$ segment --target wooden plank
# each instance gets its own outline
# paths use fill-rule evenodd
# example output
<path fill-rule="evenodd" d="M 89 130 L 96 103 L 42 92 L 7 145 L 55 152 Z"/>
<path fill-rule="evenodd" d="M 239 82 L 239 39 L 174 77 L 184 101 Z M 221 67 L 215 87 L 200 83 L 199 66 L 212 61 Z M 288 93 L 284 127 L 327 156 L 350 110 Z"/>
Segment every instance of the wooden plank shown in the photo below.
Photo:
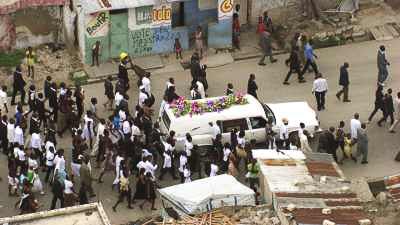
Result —
<path fill-rule="evenodd" d="M 369 29 L 371 30 L 370 31 L 374 38 L 374 39 L 379 41 L 380 40 L 381 40 L 383 35 L 382 35 L 381 31 L 376 28 L 378 27 L 373 27 Z"/>
<path fill-rule="evenodd" d="M 400 36 L 396 29 L 391 25 L 390 24 L 386 24 L 385 26 L 384 24 L 385 29 L 394 37 L 398 37 Z"/>

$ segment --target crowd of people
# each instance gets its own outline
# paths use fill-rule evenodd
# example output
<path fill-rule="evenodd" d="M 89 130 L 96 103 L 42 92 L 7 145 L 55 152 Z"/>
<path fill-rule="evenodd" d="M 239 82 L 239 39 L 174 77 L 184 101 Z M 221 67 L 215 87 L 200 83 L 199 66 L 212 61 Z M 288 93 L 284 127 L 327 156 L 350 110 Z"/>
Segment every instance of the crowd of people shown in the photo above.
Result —
<path fill-rule="evenodd" d="M 61 208 L 80 204 L 86 204 L 97 196 L 92 182 L 103 183 L 106 175 L 114 178 L 111 187 L 119 196 L 112 208 L 115 212 L 120 203 L 127 199 L 127 207 L 131 209 L 137 201 L 141 210 L 148 203 L 151 210 L 155 210 L 156 190 L 168 172 L 171 180 L 178 180 L 182 183 L 191 182 L 194 177 L 211 176 L 226 173 L 236 177 L 244 175 L 256 193 L 260 166 L 250 153 L 256 143 L 246 140 L 244 130 L 231 130 L 230 143 L 223 143 L 219 124 L 209 123 L 213 131 L 212 137 L 213 151 L 208 152 L 205 159 L 200 154 L 199 146 L 194 144 L 190 133 L 185 134 L 184 150 L 179 152 L 175 148 L 177 138 L 175 132 L 162 133 L 157 118 L 162 114 L 154 115 L 155 97 L 152 93 L 151 74 L 133 64 L 128 53 L 121 53 L 117 80 L 114 85 L 112 76 L 104 80 L 104 93 L 106 100 L 102 105 L 109 115 L 102 117 L 99 112 L 98 98 L 86 95 L 83 87 L 77 86 L 72 88 L 64 83 L 56 84 L 50 76 L 46 78 L 43 87 L 28 86 L 27 100 L 25 102 L 26 84 L 21 66 L 15 68 L 11 106 L 7 100 L 7 86 L 2 86 L 0 93 L 1 122 L 0 127 L 0 140 L 3 153 L 8 156 L 8 190 L 10 196 L 21 196 L 16 205 L 22 214 L 34 212 L 41 206 L 34 194 L 45 194 L 46 187 L 50 188 L 52 196 L 50 209 L 56 208 L 59 200 Z M 361 164 L 368 163 L 368 146 L 367 123 L 360 122 L 360 116 L 357 112 L 350 121 L 350 133 L 345 132 L 345 121 L 340 121 L 337 128 L 331 127 L 319 135 L 317 151 L 330 153 L 338 163 L 343 163 L 347 158 L 357 162 L 357 157 L 362 156 Z M 312 42 L 300 34 L 295 34 L 289 59 L 285 63 L 291 68 L 283 83 L 288 86 L 291 73 L 296 72 L 300 83 L 305 82 L 304 75 L 309 70 L 315 74 L 312 91 L 316 98 L 318 110 L 325 110 L 325 95 L 328 90 L 327 82 L 317 68 Z M 381 46 L 378 53 L 378 64 L 379 72 L 375 103 L 375 107 L 368 120 L 370 122 L 379 110 L 383 112 L 383 117 L 377 122 L 380 127 L 390 116 L 391 122 L 390 132 L 393 132 L 400 119 L 400 95 L 393 101 L 391 88 L 383 93 L 384 83 L 388 75 L 387 68 L 389 64 L 385 57 L 385 47 Z M 311 135 L 304 129 L 305 125 L 301 122 L 297 138 L 290 139 L 287 126 L 289 121 L 285 119 L 277 132 L 271 123 L 266 123 L 266 148 L 282 150 L 296 149 L 308 152 L 313 151 L 310 142 Z M 190 59 L 190 71 L 192 78 L 190 85 L 190 95 L 193 100 L 206 98 L 209 87 L 206 74 L 207 66 L 201 64 L 203 44 L 196 41 L 197 52 Z M 265 57 L 269 57 L 271 63 L 278 61 L 272 57 L 270 34 L 273 30 L 271 20 L 266 13 L 263 19 L 264 26 L 260 36 L 264 54 L 258 65 L 264 66 Z M 335 96 L 340 100 L 344 94 L 343 102 L 349 102 L 349 63 L 344 63 L 340 70 L 339 85 L 343 87 Z M 162 102 L 162 107 L 179 99 L 175 86 L 175 81 L 172 77 L 167 80 Z M 128 94 L 131 88 L 128 69 L 133 69 L 138 76 L 137 82 L 138 100 L 131 100 Z M 255 74 L 249 76 L 247 93 L 257 98 L 258 87 Z M 63 138 L 66 133 L 72 137 L 70 145 L 59 145 L 59 138 Z M 182 58 L 180 40 L 175 40 L 176 58 Z M 226 95 L 235 94 L 233 83 L 227 83 Z M 196 40 L 201 40 L 202 32 L 199 28 L 196 33 Z M 336 153 L 339 147 L 343 152 L 343 156 L 340 160 Z M 15 114 L 10 117 L 11 107 L 15 107 Z M 84 102 L 90 98 L 89 108 Z M 33 69 L 29 69 L 29 75 L 33 76 Z M 352 152 L 355 145 L 358 152 Z M 18 92 L 20 101 L 16 101 Z M 28 54 L 32 58 L 31 49 Z M 136 102 L 133 106 L 129 102 Z"/>

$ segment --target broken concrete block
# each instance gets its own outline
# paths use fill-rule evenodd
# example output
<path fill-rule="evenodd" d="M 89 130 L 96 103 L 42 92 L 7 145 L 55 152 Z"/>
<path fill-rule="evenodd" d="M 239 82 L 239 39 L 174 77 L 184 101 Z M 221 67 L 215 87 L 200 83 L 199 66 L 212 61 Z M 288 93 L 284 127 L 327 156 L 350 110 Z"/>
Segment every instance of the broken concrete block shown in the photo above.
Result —
<path fill-rule="evenodd" d="M 320 179 L 320 183 L 326 183 L 327 179 L 327 177 L 325 176 L 321 176 Z"/>
<path fill-rule="evenodd" d="M 273 225 L 279 225 L 280 223 L 280 221 L 278 217 L 274 217 L 270 218 L 270 219 Z"/>
<path fill-rule="evenodd" d="M 296 205 L 295 205 L 291 203 L 291 205 L 290 203 L 287 207 L 287 210 L 291 212 L 295 210 L 296 209 Z"/>
<path fill-rule="evenodd" d="M 376 199 L 381 206 L 386 207 L 388 204 L 387 194 L 384 192 L 380 192 L 376 197 Z"/>
<path fill-rule="evenodd" d="M 322 224 L 323 225 L 336 225 L 336 223 L 332 221 L 328 220 L 325 219 Z"/>
<path fill-rule="evenodd" d="M 332 213 L 331 209 L 327 208 L 323 208 L 325 209 L 322 209 L 322 214 L 327 215 L 331 214 Z"/>
<path fill-rule="evenodd" d="M 360 219 L 362 220 L 358 220 L 359 225 L 371 225 L 372 224 L 371 220 L 367 219 Z"/>

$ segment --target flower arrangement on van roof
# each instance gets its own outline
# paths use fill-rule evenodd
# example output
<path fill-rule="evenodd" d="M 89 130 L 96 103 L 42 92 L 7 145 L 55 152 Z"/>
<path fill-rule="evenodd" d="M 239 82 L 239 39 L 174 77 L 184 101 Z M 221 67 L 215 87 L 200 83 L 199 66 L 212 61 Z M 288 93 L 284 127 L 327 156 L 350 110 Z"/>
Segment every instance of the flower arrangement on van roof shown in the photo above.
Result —
<path fill-rule="evenodd" d="M 207 100 L 197 100 L 195 101 L 186 99 L 182 96 L 177 100 L 170 104 L 169 106 L 176 117 L 184 116 L 189 114 L 190 116 L 197 115 L 209 112 L 220 112 L 223 110 L 235 105 L 243 105 L 248 104 L 248 101 L 243 94 L 239 93 Z"/>

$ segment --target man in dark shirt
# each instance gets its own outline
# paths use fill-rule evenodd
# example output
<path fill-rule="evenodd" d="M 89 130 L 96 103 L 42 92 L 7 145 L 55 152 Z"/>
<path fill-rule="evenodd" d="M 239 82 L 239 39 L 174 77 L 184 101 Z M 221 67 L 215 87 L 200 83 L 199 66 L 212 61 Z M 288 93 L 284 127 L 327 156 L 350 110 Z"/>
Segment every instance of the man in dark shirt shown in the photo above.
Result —
<path fill-rule="evenodd" d="M 340 102 L 341 99 L 341 95 L 343 94 L 344 95 L 343 102 L 350 102 L 349 98 L 348 100 L 349 84 L 350 84 L 349 79 L 348 69 L 349 67 L 349 63 L 345 62 L 343 66 L 341 66 L 340 70 L 339 85 L 342 86 L 342 90 L 341 90 L 338 92 L 337 92 L 336 96 Z"/>
<path fill-rule="evenodd" d="M 12 96 L 11 105 L 15 105 L 15 99 L 17 92 L 20 92 L 21 96 L 21 103 L 24 105 L 26 105 L 25 100 L 25 96 L 26 92 L 25 92 L 24 88 L 26 84 L 22 76 L 22 73 L 20 65 L 19 64 L 16 68 L 16 69 L 13 76 L 13 91 Z"/>
<path fill-rule="evenodd" d="M 301 72 L 300 67 L 299 52 L 299 48 L 296 46 L 294 46 L 291 52 L 289 59 L 286 60 L 286 64 L 289 65 L 290 69 L 283 83 L 283 84 L 288 85 L 289 85 L 289 83 L 288 81 L 292 73 L 295 72 L 298 74 L 298 81 L 301 83 L 305 82 L 304 78 Z"/>
<path fill-rule="evenodd" d="M 386 122 L 387 118 L 390 116 L 391 122 L 391 126 L 394 122 L 394 107 L 392 95 L 392 89 L 388 89 L 387 92 L 384 97 L 383 104 L 383 114 L 384 114 L 382 119 L 378 121 L 378 127 L 379 125 L 380 127 L 382 122 Z"/>
<path fill-rule="evenodd" d="M 8 126 L 7 119 L 8 121 L 7 115 L 3 115 L 0 122 L 0 139 L 2 150 L 3 148 L 3 152 L 6 156 L 8 153 L 8 147 L 7 128 L 7 124 Z"/>
<path fill-rule="evenodd" d="M 257 94 L 258 87 L 255 81 L 255 76 L 254 74 L 250 74 L 249 81 L 248 79 L 247 93 L 255 97 L 255 98 L 259 98 L 257 96 Z"/>

